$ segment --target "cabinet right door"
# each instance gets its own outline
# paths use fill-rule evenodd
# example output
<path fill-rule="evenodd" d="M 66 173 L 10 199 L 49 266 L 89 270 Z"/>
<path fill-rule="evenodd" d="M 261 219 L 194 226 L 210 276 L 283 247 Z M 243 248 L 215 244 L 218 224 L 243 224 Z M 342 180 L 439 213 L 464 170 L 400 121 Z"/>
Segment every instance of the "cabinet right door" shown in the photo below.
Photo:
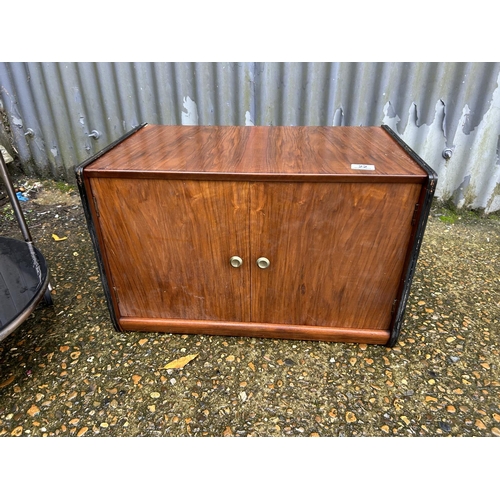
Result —
<path fill-rule="evenodd" d="M 386 330 L 390 327 L 392 304 L 396 298 L 411 235 L 413 214 L 421 189 L 421 184 L 384 183 L 284 182 L 255 182 L 250 185 L 250 239 L 252 260 L 251 275 L 251 320 L 255 322 Z M 256 259 L 264 257 L 270 261 L 269 267 L 262 269 L 257 266 Z"/>

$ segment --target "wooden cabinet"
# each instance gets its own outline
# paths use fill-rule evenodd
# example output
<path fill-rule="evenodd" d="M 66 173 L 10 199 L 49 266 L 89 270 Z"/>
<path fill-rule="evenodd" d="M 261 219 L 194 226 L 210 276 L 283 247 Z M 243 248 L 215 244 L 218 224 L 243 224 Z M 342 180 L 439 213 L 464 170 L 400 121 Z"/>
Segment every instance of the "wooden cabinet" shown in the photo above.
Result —
<path fill-rule="evenodd" d="M 386 127 L 203 127 L 143 125 L 77 168 L 77 177 L 114 325 L 117 329 L 256 336 L 372 343 L 393 345 L 398 335 L 436 180 L 435 173 Z"/>

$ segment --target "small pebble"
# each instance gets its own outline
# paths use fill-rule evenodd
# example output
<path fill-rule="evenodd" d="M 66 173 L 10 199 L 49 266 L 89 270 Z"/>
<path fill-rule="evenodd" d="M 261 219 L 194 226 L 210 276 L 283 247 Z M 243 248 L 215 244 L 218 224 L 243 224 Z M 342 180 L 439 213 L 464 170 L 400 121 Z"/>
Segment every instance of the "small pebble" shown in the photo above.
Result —
<path fill-rule="evenodd" d="M 33 417 L 39 413 L 40 411 L 38 407 L 34 405 L 32 405 L 28 410 L 27 412 L 30 417 Z"/>
<path fill-rule="evenodd" d="M 439 427 L 442 431 L 446 432 L 450 432 L 451 431 L 451 427 L 449 423 L 445 422 L 439 422 Z"/>
<path fill-rule="evenodd" d="M 349 411 L 347 413 L 346 411 L 345 419 L 347 423 L 352 423 L 357 421 L 357 417 L 356 416 L 353 412 Z"/>
<path fill-rule="evenodd" d="M 476 419 L 475 424 L 476 427 L 481 430 L 485 430 L 486 429 L 486 425 L 480 419 Z"/>
<path fill-rule="evenodd" d="M 11 432 L 11 436 L 15 436 L 16 437 L 21 436 L 23 431 L 23 427 L 22 426 L 18 426 Z"/>

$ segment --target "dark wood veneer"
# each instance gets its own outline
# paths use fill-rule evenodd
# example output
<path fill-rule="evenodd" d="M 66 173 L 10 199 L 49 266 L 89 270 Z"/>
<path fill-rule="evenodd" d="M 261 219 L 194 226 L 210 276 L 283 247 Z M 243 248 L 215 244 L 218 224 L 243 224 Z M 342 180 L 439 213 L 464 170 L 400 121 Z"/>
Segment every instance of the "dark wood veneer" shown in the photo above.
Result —
<path fill-rule="evenodd" d="M 425 173 L 402 149 L 394 147 L 394 142 L 383 129 L 376 127 L 253 127 L 169 126 L 147 125 L 132 136 L 125 142 L 99 158 L 86 169 L 86 175 L 110 175 L 136 172 L 146 176 L 156 172 L 198 174 L 202 173 L 243 174 L 315 175 L 320 176 L 331 175 L 355 177 L 406 176 L 415 179 L 425 179 Z M 351 163 L 375 164 L 376 171 L 351 171 Z"/>

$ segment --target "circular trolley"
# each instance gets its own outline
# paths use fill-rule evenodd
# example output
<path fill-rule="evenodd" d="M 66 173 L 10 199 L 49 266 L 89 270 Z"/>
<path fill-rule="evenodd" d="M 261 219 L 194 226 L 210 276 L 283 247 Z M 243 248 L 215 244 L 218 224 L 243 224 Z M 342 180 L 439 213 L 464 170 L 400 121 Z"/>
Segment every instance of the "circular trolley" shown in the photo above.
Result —
<path fill-rule="evenodd" d="M 50 291 L 49 272 L 44 256 L 33 244 L 32 238 L 7 170 L 5 157 L 0 151 L 0 175 L 5 185 L 13 210 L 21 231 L 24 241 L 0 236 L 0 341 L 9 335 L 25 321 L 41 300 L 48 306 L 53 304 Z"/>

